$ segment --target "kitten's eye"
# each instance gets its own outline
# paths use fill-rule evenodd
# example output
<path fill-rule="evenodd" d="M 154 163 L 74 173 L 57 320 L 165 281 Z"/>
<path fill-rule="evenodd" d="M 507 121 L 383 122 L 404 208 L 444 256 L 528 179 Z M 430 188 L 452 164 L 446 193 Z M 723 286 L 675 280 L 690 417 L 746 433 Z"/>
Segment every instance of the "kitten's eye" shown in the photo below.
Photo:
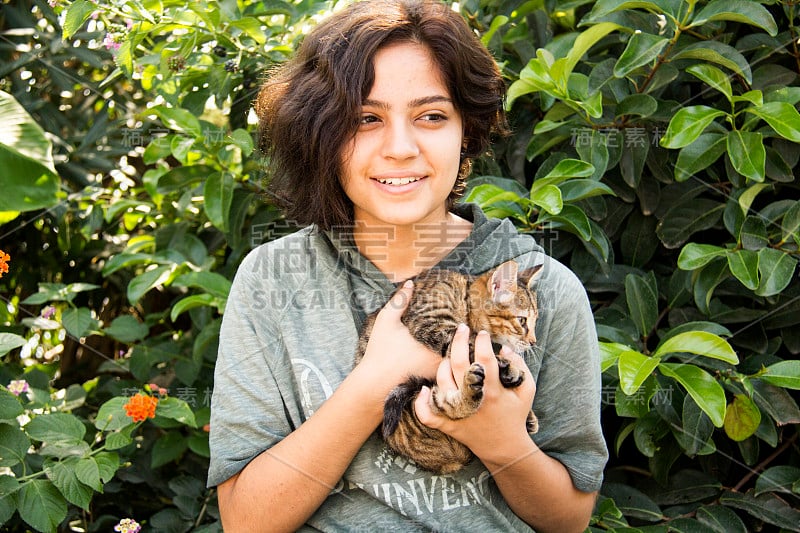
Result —
<path fill-rule="evenodd" d="M 526 327 L 527 325 L 527 317 L 523 316 L 520 316 L 516 317 L 518 321 L 522 327 Z"/>

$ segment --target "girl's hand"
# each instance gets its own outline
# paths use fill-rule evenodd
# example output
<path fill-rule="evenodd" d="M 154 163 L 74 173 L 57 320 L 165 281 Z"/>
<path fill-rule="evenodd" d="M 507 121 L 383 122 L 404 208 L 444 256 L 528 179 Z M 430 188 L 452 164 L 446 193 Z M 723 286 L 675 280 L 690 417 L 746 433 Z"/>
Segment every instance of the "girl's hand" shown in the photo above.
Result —
<path fill-rule="evenodd" d="M 475 361 L 481 363 L 485 368 L 484 393 L 482 403 L 475 414 L 460 420 L 453 420 L 433 412 L 430 407 L 430 390 L 424 387 L 415 402 L 416 415 L 422 423 L 450 435 L 467 446 L 481 459 L 496 457 L 514 457 L 514 449 L 519 443 L 530 442 L 525 423 L 535 395 L 535 383 L 522 357 L 504 346 L 500 355 L 525 372 L 525 378 L 519 387 L 511 389 L 502 386 L 499 376 L 499 369 L 489 335 L 482 331 L 477 336 L 475 343 Z M 444 392 L 458 389 L 463 382 L 463 375 L 469 367 L 469 328 L 459 328 L 453 340 L 450 357 L 442 360 L 437 371 L 437 384 Z"/>
<path fill-rule="evenodd" d="M 377 315 L 364 356 L 357 368 L 368 369 L 374 381 L 372 386 L 384 388 L 386 393 L 411 375 L 417 375 L 431 378 L 435 377 L 438 366 L 442 359 L 441 355 L 430 350 L 416 340 L 401 321 L 401 317 L 407 306 L 413 291 L 413 283 L 409 280 L 397 291 Z"/>

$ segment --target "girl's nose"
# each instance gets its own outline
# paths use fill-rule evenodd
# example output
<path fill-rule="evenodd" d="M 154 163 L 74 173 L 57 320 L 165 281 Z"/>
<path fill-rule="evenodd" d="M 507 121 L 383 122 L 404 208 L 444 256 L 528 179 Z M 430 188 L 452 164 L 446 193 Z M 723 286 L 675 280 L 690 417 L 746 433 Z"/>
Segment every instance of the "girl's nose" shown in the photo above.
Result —
<path fill-rule="evenodd" d="M 385 129 L 385 135 L 383 145 L 383 156 L 388 158 L 401 160 L 416 157 L 419 153 L 419 147 L 412 126 L 404 122 L 392 124 Z"/>

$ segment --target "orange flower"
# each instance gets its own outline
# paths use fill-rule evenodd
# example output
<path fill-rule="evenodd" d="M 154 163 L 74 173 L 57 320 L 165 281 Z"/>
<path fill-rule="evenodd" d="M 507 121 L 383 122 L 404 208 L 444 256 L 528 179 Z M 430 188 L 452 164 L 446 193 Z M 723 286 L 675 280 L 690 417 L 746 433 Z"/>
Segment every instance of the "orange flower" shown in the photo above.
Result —
<path fill-rule="evenodd" d="M 11 259 L 10 255 L 0 250 L 0 279 L 4 273 L 8 273 L 9 271 L 8 263 L 7 262 Z"/>
<path fill-rule="evenodd" d="M 158 402 L 158 398 L 146 395 L 138 392 L 136 395 L 132 396 L 128 402 L 123 406 L 127 415 L 135 422 L 143 421 L 149 418 L 154 418 L 156 409 Z"/>

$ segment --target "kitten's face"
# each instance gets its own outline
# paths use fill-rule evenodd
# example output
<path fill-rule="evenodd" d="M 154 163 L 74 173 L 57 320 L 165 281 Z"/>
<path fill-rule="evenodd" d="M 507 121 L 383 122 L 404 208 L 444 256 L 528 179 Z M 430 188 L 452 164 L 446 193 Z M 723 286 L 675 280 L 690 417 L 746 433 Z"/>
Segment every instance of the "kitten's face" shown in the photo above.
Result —
<path fill-rule="evenodd" d="M 535 344 L 536 340 L 535 331 L 535 325 L 538 314 L 535 297 L 527 288 L 518 285 L 511 302 L 507 305 L 501 305 L 494 302 L 486 309 L 487 317 L 491 327 L 490 332 L 493 342 L 509 346 L 509 347 L 520 354 Z"/>
<path fill-rule="evenodd" d="M 532 287 L 534 281 L 541 271 L 541 265 L 524 271 L 518 274 L 516 262 L 512 260 L 502 264 L 479 279 L 473 286 L 478 293 L 473 301 L 480 301 L 482 315 L 481 326 L 490 333 L 493 342 L 506 345 L 520 354 L 535 344 L 535 325 L 538 314 L 536 297 Z"/>

